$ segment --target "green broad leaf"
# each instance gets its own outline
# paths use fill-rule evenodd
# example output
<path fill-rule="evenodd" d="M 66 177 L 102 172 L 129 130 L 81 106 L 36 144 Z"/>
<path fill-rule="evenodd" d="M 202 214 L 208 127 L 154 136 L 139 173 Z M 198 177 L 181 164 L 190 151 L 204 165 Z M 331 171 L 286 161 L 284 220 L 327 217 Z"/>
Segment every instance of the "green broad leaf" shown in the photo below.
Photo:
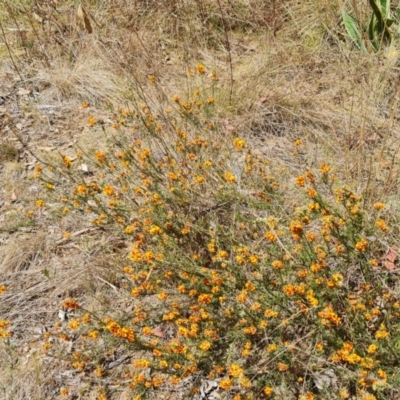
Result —
<path fill-rule="evenodd" d="M 384 18 L 387 22 L 388 19 L 390 19 L 390 0 L 380 0 L 379 3 L 380 8 Z"/>
<path fill-rule="evenodd" d="M 361 33 L 359 28 L 359 24 L 357 20 L 352 16 L 348 14 L 343 10 L 342 11 L 342 18 L 347 32 L 358 48 L 364 52 L 368 52 L 363 42 Z"/>

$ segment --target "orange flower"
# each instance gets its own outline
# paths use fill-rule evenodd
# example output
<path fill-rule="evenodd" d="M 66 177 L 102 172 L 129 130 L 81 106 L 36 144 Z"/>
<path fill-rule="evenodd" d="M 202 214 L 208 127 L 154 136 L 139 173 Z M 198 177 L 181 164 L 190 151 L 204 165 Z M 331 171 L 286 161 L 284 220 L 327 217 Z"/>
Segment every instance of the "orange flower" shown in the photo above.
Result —
<path fill-rule="evenodd" d="M 203 64 L 199 63 L 196 66 L 196 70 L 199 75 L 204 75 L 205 73 L 205 68 Z"/>
<path fill-rule="evenodd" d="M 227 378 L 220 380 L 219 386 L 221 389 L 228 390 L 231 388 L 233 383 L 231 379 Z"/>
<path fill-rule="evenodd" d="M 364 238 L 361 239 L 361 240 L 356 243 L 355 248 L 357 251 L 361 252 L 365 252 L 367 249 L 368 243 L 366 239 Z"/>
<path fill-rule="evenodd" d="M 284 372 L 288 370 L 289 366 L 287 364 L 283 363 L 278 363 L 278 367 L 277 365 L 279 371 L 282 372 Z"/>
<path fill-rule="evenodd" d="M 266 231 L 265 237 L 268 241 L 272 243 L 275 242 L 276 242 L 277 238 L 276 234 L 270 231 L 268 231 L 267 233 Z"/>
<path fill-rule="evenodd" d="M 301 175 L 296 178 L 296 185 L 299 187 L 304 187 L 306 183 L 305 177 Z"/>
<path fill-rule="evenodd" d="M 376 210 L 380 210 L 384 209 L 385 206 L 384 203 L 378 202 L 373 205 L 373 206 Z"/>
<path fill-rule="evenodd" d="M 386 223 L 383 219 L 378 219 L 376 222 L 376 226 L 383 231 L 387 231 L 388 229 L 388 227 Z"/>
<path fill-rule="evenodd" d="M 230 376 L 232 376 L 236 378 L 240 377 L 244 375 L 244 370 L 237 364 L 233 364 L 229 367 L 228 371 Z"/>

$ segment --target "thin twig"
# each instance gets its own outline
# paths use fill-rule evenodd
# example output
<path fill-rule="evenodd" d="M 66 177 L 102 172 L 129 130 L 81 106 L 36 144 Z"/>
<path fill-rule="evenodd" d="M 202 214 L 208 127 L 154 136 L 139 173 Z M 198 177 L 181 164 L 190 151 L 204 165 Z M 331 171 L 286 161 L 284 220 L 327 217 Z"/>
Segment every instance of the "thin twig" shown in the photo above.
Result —
<path fill-rule="evenodd" d="M 22 82 L 23 80 L 23 78 L 15 62 L 9 45 L 6 37 L 2 23 L 0 22 L 0 26 L 2 33 L 3 39 L 10 57 L 13 65 L 15 69 L 21 80 Z"/>

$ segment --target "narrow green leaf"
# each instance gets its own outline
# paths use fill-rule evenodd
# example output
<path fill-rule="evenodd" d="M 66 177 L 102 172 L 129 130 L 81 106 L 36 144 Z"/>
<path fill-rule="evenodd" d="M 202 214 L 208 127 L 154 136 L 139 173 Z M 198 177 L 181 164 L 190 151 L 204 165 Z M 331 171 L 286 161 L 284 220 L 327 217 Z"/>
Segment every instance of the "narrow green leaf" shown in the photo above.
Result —
<path fill-rule="evenodd" d="M 347 32 L 358 48 L 365 52 L 367 51 L 365 46 L 362 40 L 361 31 L 360 33 L 359 25 L 358 21 L 352 16 L 348 14 L 343 10 L 342 11 L 342 18 Z"/>
<path fill-rule="evenodd" d="M 380 36 L 380 42 L 382 38 L 388 41 L 392 40 L 392 35 L 386 20 L 390 17 L 390 0 L 368 0 L 373 10 L 375 16 L 377 20 L 377 25 L 374 29 L 374 39 L 371 39 L 371 35 L 372 33 L 370 29 L 370 39 L 373 40 L 378 41 L 378 36 Z"/>
<path fill-rule="evenodd" d="M 378 21 L 378 22 L 382 22 L 384 18 L 380 7 L 381 3 L 379 2 L 379 6 L 378 5 L 376 1 L 376 0 L 369 0 L 369 2 Z"/>
<path fill-rule="evenodd" d="M 380 41 L 382 37 L 381 34 L 381 30 L 378 25 L 379 25 L 375 14 L 372 14 L 369 25 L 368 34 L 369 34 L 369 38 L 375 50 L 379 50 L 380 45 Z"/>

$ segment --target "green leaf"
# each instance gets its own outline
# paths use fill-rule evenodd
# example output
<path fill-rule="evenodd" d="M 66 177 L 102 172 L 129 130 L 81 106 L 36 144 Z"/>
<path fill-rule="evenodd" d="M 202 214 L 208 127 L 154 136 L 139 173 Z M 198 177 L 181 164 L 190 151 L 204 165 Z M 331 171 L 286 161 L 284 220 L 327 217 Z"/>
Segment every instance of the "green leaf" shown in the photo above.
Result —
<path fill-rule="evenodd" d="M 375 49 L 375 50 L 379 50 L 380 44 L 381 38 L 382 40 L 382 36 L 381 34 L 382 32 L 380 28 L 375 14 L 372 14 L 369 25 L 368 34 L 369 32 L 369 38 L 371 42 Z"/>
<path fill-rule="evenodd" d="M 384 19 L 386 20 L 390 19 L 390 0 L 380 0 L 380 3 L 379 3 L 382 14 Z"/>
<path fill-rule="evenodd" d="M 381 43 L 383 39 L 391 42 L 392 36 L 389 26 L 388 21 L 390 21 L 390 0 L 368 0 L 373 10 L 373 14 L 371 20 L 369 28 L 369 33 L 370 39 L 373 43 L 375 48 L 379 48 Z M 374 17 L 377 19 L 373 22 Z"/>
<path fill-rule="evenodd" d="M 342 18 L 347 32 L 358 48 L 365 52 L 367 52 L 366 48 L 363 42 L 360 30 L 358 21 L 352 16 L 348 14 L 343 10 L 342 11 Z"/>
<path fill-rule="evenodd" d="M 377 19 L 381 24 L 384 19 L 384 18 L 383 14 L 381 10 L 381 4 L 380 0 L 377 0 L 379 3 L 377 4 L 376 0 L 370 0 L 369 1 L 369 2 Z M 378 5 L 379 4 L 379 7 Z"/>

